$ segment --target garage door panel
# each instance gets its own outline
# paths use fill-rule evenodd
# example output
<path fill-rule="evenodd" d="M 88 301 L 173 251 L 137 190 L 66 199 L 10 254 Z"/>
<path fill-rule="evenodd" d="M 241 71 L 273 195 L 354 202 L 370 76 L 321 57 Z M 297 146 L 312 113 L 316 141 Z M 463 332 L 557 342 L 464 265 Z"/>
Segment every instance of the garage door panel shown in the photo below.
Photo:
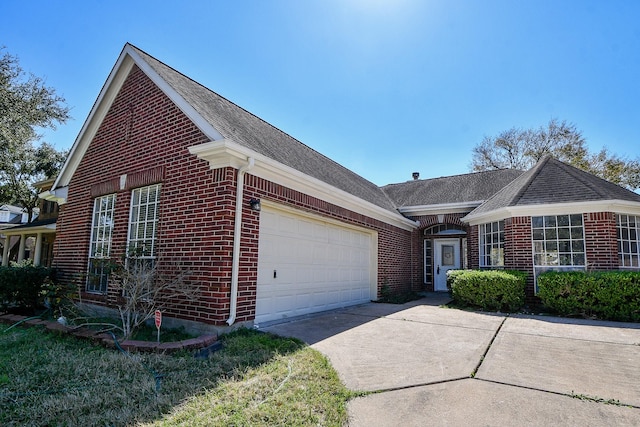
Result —
<path fill-rule="evenodd" d="M 257 299 L 256 304 L 256 323 L 284 318 L 366 302 L 371 299 L 372 280 L 372 234 L 348 228 L 318 219 L 264 207 L 261 213 L 260 226 Z M 272 277 L 274 269 L 277 273 L 276 278 Z"/>

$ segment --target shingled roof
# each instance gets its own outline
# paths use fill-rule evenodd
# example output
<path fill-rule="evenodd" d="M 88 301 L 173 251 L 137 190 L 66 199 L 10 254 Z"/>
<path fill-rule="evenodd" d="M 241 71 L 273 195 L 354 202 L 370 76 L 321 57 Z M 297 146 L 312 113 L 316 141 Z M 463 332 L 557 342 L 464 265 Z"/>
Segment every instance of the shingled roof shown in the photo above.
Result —
<path fill-rule="evenodd" d="M 518 177 L 473 211 L 470 215 L 474 216 L 509 207 L 578 202 L 612 201 L 617 200 L 623 201 L 640 202 L 640 195 L 589 173 L 564 163 L 550 156 L 545 156 L 532 168 Z"/>
<path fill-rule="evenodd" d="M 397 212 L 395 205 L 378 186 L 353 172 L 230 101 L 158 60 L 136 47 L 129 45 L 157 74 L 223 136 L 243 146 L 355 196 L 390 211 Z"/>
<path fill-rule="evenodd" d="M 472 202 L 480 203 L 488 199 L 522 174 L 522 171 L 510 169 L 502 169 L 451 176 L 420 180 L 414 180 L 401 183 L 387 185 L 382 188 L 387 195 L 400 207 L 436 205 Z"/>

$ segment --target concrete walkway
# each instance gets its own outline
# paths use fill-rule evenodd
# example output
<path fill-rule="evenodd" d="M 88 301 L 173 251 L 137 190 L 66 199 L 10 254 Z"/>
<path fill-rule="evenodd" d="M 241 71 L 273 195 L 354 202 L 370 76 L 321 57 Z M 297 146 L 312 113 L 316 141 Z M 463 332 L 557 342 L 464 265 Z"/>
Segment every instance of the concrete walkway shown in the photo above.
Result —
<path fill-rule="evenodd" d="M 590 321 L 539 316 L 484 314 L 439 307 L 448 300 L 445 295 L 437 295 L 405 305 L 367 304 L 273 325 L 263 325 L 262 330 L 302 339 L 327 356 L 347 387 L 352 390 L 375 392 L 349 402 L 350 426 L 469 426 L 482 425 L 587 426 L 640 425 L 640 324 Z"/>

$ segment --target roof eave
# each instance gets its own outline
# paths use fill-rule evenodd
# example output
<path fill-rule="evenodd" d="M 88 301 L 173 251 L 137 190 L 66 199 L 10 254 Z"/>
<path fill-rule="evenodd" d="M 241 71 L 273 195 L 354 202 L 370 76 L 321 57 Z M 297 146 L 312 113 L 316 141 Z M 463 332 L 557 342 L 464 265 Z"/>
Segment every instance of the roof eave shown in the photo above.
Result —
<path fill-rule="evenodd" d="M 417 216 L 452 213 L 462 213 L 469 212 L 481 205 L 483 201 L 469 201 L 467 202 L 463 202 L 439 204 L 427 205 L 405 206 L 399 208 L 398 211 L 404 215 L 411 216 Z"/>
<path fill-rule="evenodd" d="M 474 214 L 473 212 L 461 219 L 470 225 L 475 225 L 502 220 L 506 218 L 513 217 L 555 215 L 578 213 L 613 212 L 640 215 L 640 202 L 613 199 L 609 200 L 544 204 L 505 207 L 486 212 Z"/>
<path fill-rule="evenodd" d="M 2 234 L 6 236 L 25 235 L 31 235 L 39 233 L 56 233 L 56 223 L 49 224 L 29 227 L 29 224 L 21 225 L 15 227 L 2 230 Z"/>
<path fill-rule="evenodd" d="M 270 181 L 301 192 L 353 211 L 360 213 L 411 232 L 418 224 L 400 214 L 388 210 L 369 202 L 328 184 L 322 181 L 283 164 L 228 139 L 210 142 L 190 147 L 189 151 L 200 159 L 208 161 L 211 169 L 226 167 L 238 168 L 246 164 L 249 158 L 254 158 L 255 164 L 249 173 Z"/>
<path fill-rule="evenodd" d="M 39 194 L 38 197 L 45 200 L 55 202 L 59 205 L 62 205 L 66 203 L 67 196 L 68 192 L 68 187 L 67 186 L 63 187 L 60 187 L 54 190 L 45 191 Z"/>

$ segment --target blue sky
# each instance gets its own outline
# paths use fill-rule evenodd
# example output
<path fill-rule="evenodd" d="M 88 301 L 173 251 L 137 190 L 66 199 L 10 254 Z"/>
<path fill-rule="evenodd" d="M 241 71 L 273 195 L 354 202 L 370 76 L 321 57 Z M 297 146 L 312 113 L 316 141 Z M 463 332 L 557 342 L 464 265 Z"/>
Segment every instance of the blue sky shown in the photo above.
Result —
<path fill-rule="evenodd" d="M 539 127 L 553 117 L 574 123 L 583 133 L 591 150 L 607 147 L 613 153 L 635 160 L 640 154 L 640 10 L 639 1 L 497 0 L 333 0 L 137 1 L 3 0 L 0 17 L 0 43 L 10 53 L 18 56 L 23 69 L 42 77 L 66 99 L 74 119 L 44 136 L 59 149 L 70 148 L 126 41 L 131 43 L 333 159 L 379 185 L 409 180 L 414 170 L 423 178 L 468 173 L 472 148 L 485 137 L 513 127 Z"/>

